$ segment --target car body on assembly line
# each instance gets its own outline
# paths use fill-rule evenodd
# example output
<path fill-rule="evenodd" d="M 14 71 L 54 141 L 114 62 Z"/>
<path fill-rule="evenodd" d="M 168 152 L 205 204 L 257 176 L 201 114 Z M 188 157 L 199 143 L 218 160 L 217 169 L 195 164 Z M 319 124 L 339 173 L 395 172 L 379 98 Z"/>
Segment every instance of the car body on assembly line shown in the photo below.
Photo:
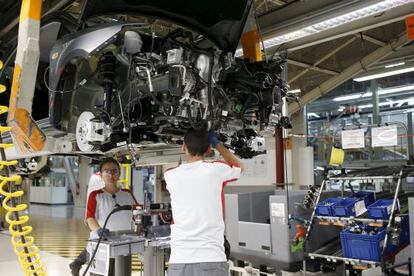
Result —
<path fill-rule="evenodd" d="M 251 16 L 252 0 L 212 1 L 127 1 L 90 0 L 84 7 L 78 21 L 61 11 L 42 19 L 40 37 L 40 59 L 33 111 L 47 113 L 48 127 L 58 133 L 54 139 L 65 139 L 66 152 L 97 153 L 106 153 L 111 151 L 150 148 L 155 149 L 167 146 L 181 144 L 185 131 L 190 128 L 211 128 L 217 131 L 221 140 L 243 158 L 250 158 L 265 151 L 262 133 L 273 133 L 273 128 L 283 123 L 282 108 L 282 97 L 286 96 L 288 86 L 280 77 L 284 62 L 281 58 L 257 62 L 246 61 L 234 56 L 247 20 Z M 49 105 L 37 103 L 47 97 Z M 55 145 L 52 152 L 63 148 Z"/>

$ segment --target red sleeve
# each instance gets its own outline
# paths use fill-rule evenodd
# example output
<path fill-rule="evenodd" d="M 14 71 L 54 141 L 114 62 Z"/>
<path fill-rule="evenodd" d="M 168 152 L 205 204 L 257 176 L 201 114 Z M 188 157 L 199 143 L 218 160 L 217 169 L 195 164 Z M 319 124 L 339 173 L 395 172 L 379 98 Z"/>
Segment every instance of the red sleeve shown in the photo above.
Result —
<path fill-rule="evenodd" d="M 240 166 L 236 164 L 227 162 L 222 160 L 215 160 L 210 163 L 219 163 L 224 164 L 232 168 L 233 167 L 241 168 L 240 167 Z"/>
<path fill-rule="evenodd" d="M 100 194 L 100 190 L 96 190 L 96 191 L 91 192 L 88 199 L 87 203 L 87 207 L 86 218 L 95 218 L 96 206 L 96 197 L 99 192 Z"/>

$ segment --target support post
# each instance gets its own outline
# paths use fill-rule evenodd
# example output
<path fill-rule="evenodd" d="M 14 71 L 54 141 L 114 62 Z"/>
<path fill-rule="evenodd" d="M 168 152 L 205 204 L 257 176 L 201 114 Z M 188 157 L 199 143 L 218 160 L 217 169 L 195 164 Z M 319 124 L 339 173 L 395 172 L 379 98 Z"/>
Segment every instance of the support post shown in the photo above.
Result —
<path fill-rule="evenodd" d="M 409 225 L 410 229 L 414 229 L 414 198 L 412 197 L 410 197 L 409 199 L 408 197 L 409 215 Z M 414 246 L 410 246 L 410 250 L 411 262 L 410 266 L 412 271 L 414 270 Z"/>
<path fill-rule="evenodd" d="M 373 113 L 373 124 L 381 124 L 381 118 L 379 112 L 379 99 L 378 88 L 378 84 L 376 80 L 371 80 L 370 87 L 370 89 L 372 93 Z"/>
<path fill-rule="evenodd" d="M 285 167 L 284 160 L 284 155 L 283 134 L 283 128 L 281 127 L 276 127 L 275 132 L 275 143 L 276 163 L 276 185 L 279 187 L 284 187 L 284 182 L 285 177 L 284 172 L 284 165 Z"/>
<path fill-rule="evenodd" d="M 407 137 L 408 153 L 409 164 L 412 165 L 414 164 L 414 160 L 413 137 L 413 127 L 412 112 L 408 112 L 410 113 L 407 113 Z"/>
<path fill-rule="evenodd" d="M 161 276 L 165 275 L 164 266 L 165 262 L 164 257 L 164 250 L 158 247 L 154 247 L 150 244 L 149 246 L 145 248 L 144 259 L 144 276 Z"/>

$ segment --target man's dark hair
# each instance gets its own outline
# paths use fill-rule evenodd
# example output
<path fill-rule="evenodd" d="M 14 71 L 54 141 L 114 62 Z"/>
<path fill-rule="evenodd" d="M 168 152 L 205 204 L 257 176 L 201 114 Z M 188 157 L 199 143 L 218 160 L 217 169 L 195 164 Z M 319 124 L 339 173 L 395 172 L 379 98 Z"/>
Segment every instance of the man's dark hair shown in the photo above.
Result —
<path fill-rule="evenodd" d="M 118 161 L 117 160 L 113 158 L 108 157 L 103 159 L 102 159 L 99 164 L 99 171 L 102 172 L 102 169 L 105 164 L 111 163 L 116 164 L 120 172 L 121 168 L 120 170 L 120 165 Z"/>
<path fill-rule="evenodd" d="M 208 132 L 205 130 L 201 130 L 189 129 L 186 133 L 184 137 L 184 142 L 189 152 L 192 156 L 201 156 L 207 153 L 208 149 L 210 145 L 210 140 Z"/>

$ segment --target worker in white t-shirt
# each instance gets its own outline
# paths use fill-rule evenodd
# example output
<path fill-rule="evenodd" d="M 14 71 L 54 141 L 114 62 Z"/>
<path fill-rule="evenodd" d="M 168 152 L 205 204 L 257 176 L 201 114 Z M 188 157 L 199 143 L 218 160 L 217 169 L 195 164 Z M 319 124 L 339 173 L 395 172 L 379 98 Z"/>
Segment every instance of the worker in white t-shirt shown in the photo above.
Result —
<path fill-rule="evenodd" d="M 213 132 L 190 130 L 184 136 L 183 148 L 185 155 L 186 163 L 166 171 L 164 177 L 167 184 L 167 188 L 170 193 L 173 217 L 174 222 L 171 226 L 171 254 L 169 262 L 168 276 L 192 276 L 196 275 L 223 276 L 229 276 L 229 271 L 224 246 L 224 194 L 223 189 L 226 184 L 239 178 L 243 168 L 242 162 L 218 141 L 217 135 Z M 212 145 L 221 154 L 225 161 L 206 162 L 203 157 L 210 152 Z"/>

